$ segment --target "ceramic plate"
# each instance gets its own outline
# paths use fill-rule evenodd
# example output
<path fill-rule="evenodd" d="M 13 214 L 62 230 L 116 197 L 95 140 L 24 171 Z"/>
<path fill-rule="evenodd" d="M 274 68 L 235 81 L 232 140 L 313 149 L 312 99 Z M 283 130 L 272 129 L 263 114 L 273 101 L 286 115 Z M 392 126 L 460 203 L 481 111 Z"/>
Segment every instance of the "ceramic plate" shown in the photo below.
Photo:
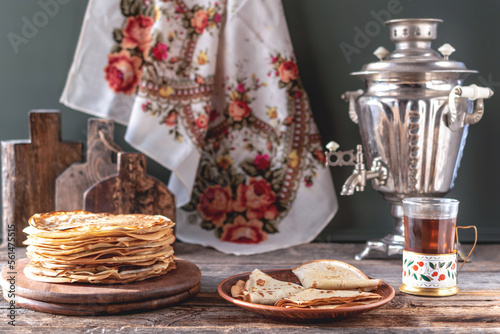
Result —
<path fill-rule="evenodd" d="M 352 317 L 362 313 L 370 311 L 379 307 L 387 303 L 393 299 L 395 292 L 391 286 L 383 282 L 379 288 L 374 292 L 382 296 L 382 300 L 370 304 L 350 307 L 340 307 L 333 309 L 290 309 L 247 302 L 236 299 L 231 296 L 231 287 L 236 284 L 239 280 L 248 280 L 250 272 L 230 277 L 221 282 L 218 286 L 218 292 L 221 297 L 234 304 L 240 307 L 253 312 L 259 313 L 267 317 L 278 320 L 306 322 L 311 321 L 334 321 Z M 270 270 L 262 271 L 276 279 L 300 284 L 299 280 L 290 269 L 282 269 L 278 270 Z"/>

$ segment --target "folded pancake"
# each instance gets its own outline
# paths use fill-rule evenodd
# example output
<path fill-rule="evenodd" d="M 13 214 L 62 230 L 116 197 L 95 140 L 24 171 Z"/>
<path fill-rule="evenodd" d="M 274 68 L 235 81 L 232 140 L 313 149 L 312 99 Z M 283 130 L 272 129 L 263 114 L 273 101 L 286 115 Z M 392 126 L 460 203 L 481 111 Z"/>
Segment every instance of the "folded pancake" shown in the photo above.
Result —
<path fill-rule="evenodd" d="M 290 282 L 286 282 L 275 279 L 259 270 L 255 269 L 251 274 L 245 285 L 244 289 L 239 291 L 241 292 L 234 298 L 239 298 L 249 302 L 268 305 L 273 305 L 279 300 L 304 290 L 302 286 Z"/>
<path fill-rule="evenodd" d="M 245 296 L 244 292 L 245 290 L 245 286 L 246 282 L 242 280 L 239 280 L 235 285 L 231 287 L 231 295 L 232 297 L 237 299 L 244 300 L 244 296 Z"/>
<path fill-rule="evenodd" d="M 298 293 L 282 299 L 276 302 L 274 306 L 288 308 L 324 308 L 347 307 L 372 303 L 381 299 L 380 295 L 375 293 L 358 291 L 359 290 L 333 290 L 311 289 L 307 289 Z"/>
<path fill-rule="evenodd" d="M 30 263 L 26 266 L 24 271 L 27 277 L 36 280 L 49 282 L 125 283 L 149 278 L 164 274 L 175 268 L 175 263 L 172 245 L 175 240 L 172 228 L 175 224 L 169 219 L 159 215 L 128 214 L 114 215 L 106 213 L 96 214 L 84 211 L 38 213 L 30 218 L 28 227 L 23 230 L 29 235 L 25 243 Z"/>
<path fill-rule="evenodd" d="M 369 279 L 365 274 L 355 267 L 344 262 L 335 260 L 316 260 L 302 265 L 292 270 L 292 271 L 299 279 L 302 285 L 306 288 L 313 288 L 331 290 L 338 290 L 361 289 L 365 291 L 371 291 L 376 289 L 381 283 L 381 279 Z"/>

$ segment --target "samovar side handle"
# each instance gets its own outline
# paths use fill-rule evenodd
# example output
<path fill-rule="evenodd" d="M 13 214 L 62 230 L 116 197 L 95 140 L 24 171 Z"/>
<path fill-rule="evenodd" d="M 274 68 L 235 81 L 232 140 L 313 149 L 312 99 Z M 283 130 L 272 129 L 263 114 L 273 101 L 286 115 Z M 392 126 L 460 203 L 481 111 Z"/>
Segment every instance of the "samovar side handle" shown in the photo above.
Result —
<path fill-rule="evenodd" d="M 470 86 L 455 86 L 451 91 L 449 95 L 449 104 L 448 125 L 451 129 L 455 129 L 459 127 L 462 127 L 466 124 L 475 124 L 481 120 L 484 112 L 484 99 L 487 99 L 493 96 L 493 92 L 490 88 L 478 86 L 474 84 Z M 455 99 L 460 97 L 463 98 L 468 98 L 473 101 L 477 99 L 477 101 L 473 112 L 464 116 L 462 125 L 457 123 L 461 122 L 456 108 Z"/>
<path fill-rule="evenodd" d="M 356 90 L 358 91 L 346 91 L 341 97 L 347 102 L 349 102 L 349 111 L 348 111 L 350 119 L 356 124 L 358 124 L 358 117 L 357 113 L 355 109 L 356 100 L 359 96 L 363 94 L 365 92 L 361 89 Z"/>

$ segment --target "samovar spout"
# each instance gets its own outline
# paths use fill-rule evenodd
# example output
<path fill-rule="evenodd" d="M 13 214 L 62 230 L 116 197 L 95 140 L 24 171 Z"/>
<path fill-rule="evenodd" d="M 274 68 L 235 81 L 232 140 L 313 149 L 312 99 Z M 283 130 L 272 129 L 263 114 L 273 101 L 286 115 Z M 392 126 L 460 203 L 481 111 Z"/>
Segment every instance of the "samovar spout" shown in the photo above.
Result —
<path fill-rule="evenodd" d="M 355 191 L 355 189 L 359 187 L 359 185 L 362 181 L 361 180 L 361 174 L 357 173 L 359 172 L 355 170 L 353 172 L 345 182 L 343 186 L 342 185 L 341 195 L 346 196 L 353 195 Z"/>

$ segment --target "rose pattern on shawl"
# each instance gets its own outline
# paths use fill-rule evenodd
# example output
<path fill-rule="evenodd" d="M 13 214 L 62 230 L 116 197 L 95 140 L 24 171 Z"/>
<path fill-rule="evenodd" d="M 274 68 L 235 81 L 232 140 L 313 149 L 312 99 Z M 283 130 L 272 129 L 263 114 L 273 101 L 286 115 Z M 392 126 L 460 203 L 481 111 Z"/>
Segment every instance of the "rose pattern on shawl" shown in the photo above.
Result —
<path fill-rule="evenodd" d="M 151 32 L 154 22 L 154 18 L 147 16 L 140 15 L 133 17 L 127 17 L 125 28 L 123 30 L 123 38 L 121 42 L 122 49 L 133 49 L 137 48 L 138 51 L 142 53 L 146 56 L 152 39 Z"/>
<path fill-rule="evenodd" d="M 205 114 L 203 113 L 199 115 L 195 122 L 196 126 L 201 129 L 207 129 L 208 125 L 208 123 L 209 117 Z"/>
<path fill-rule="evenodd" d="M 234 219 L 234 222 L 229 224 L 224 225 L 220 240 L 229 242 L 245 244 L 257 244 L 267 240 L 267 233 L 263 229 L 263 225 L 262 221 L 255 219 L 251 219 L 247 221 L 243 216 L 239 215 Z"/>
<path fill-rule="evenodd" d="M 255 167 L 256 165 L 257 170 L 261 170 L 260 171 L 268 169 L 270 165 L 270 158 L 268 154 L 257 154 L 255 157 L 254 162 Z"/>
<path fill-rule="evenodd" d="M 281 63 L 278 69 L 279 76 L 281 81 L 287 83 L 291 81 L 292 80 L 296 80 L 298 76 L 298 68 L 295 62 L 290 60 Z"/>
<path fill-rule="evenodd" d="M 221 227 L 226 219 L 226 215 L 232 211 L 232 192 L 230 187 L 224 187 L 224 188 L 219 185 L 215 185 L 207 188 L 200 197 L 198 205 L 197 210 L 201 212 L 206 220 L 211 221 L 213 225 L 217 227 Z"/>
<path fill-rule="evenodd" d="M 304 92 L 302 85 L 300 81 L 298 67 L 295 60 L 292 58 L 284 57 L 279 53 L 275 55 L 271 55 L 271 61 L 272 69 L 268 71 L 268 76 L 270 77 L 274 76 L 279 78 L 278 86 L 287 90 L 288 93 L 291 98 L 301 99 Z"/>
<path fill-rule="evenodd" d="M 214 22 L 219 23 L 222 21 L 222 17 L 220 13 L 216 13 L 214 16 Z"/>
<path fill-rule="evenodd" d="M 253 72 L 249 81 L 244 77 L 236 79 L 236 82 L 228 82 L 224 84 L 227 92 L 226 96 L 228 97 L 229 103 L 225 112 L 228 117 L 227 122 L 233 129 L 238 130 L 248 127 L 255 121 L 255 117 L 252 116 L 252 112 L 251 103 L 255 100 L 254 93 L 267 84 L 261 83 L 259 79 Z"/>
<path fill-rule="evenodd" d="M 228 108 L 228 112 L 229 116 L 231 116 L 233 120 L 238 122 L 241 121 L 249 116 L 251 112 L 251 108 L 249 107 L 247 103 L 241 100 L 235 100 L 233 101 L 232 101 Z"/>
<path fill-rule="evenodd" d="M 151 49 L 152 53 L 156 59 L 157 60 L 163 61 L 167 59 L 168 57 L 168 52 L 167 54 L 168 48 L 168 46 L 164 43 L 158 43 Z"/>
<path fill-rule="evenodd" d="M 208 24 L 208 17 L 207 12 L 201 9 L 196 11 L 190 21 L 191 26 L 193 27 L 196 33 L 200 34 L 204 31 Z"/>
<path fill-rule="evenodd" d="M 108 64 L 105 68 L 105 79 L 108 83 L 109 88 L 116 93 L 122 93 L 128 95 L 135 93 L 140 82 L 145 60 L 149 52 L 150 44 L 152 39 L 151 34 L 151 30 L 157 17 L 158 12 L 153 2 L 138 2 L 122 1 L 120 5 L 121 11 L 125 18 L 124 27 L 114 29 L 112 36 L 116 44 L 112 48 L 110 54 L 108 54 Z"/>
<path fill-rule="evenodd" d="M 237 189 L 237 197 L 233 204 L 234 211 L 241 212 L 246 211 L 246 215 L 247 219 L 260 219 L 265 218 L 269 220 L 275 219 L 277 215 L 277 209 L 275 205 L 276 196 L 269 183 L 262 179 L 250 178 L 248 185 L 240 184 Z"/>
<path fill-rule="evenodd" d="M 178 123 L 177 122 L 178 113 L 174 111 L 170 112 L 165 120 L 165 124 L 168 126 L 174 126 Z"/>
<path fill-rule="evenodd" d="M 191 8 L 188 8 L 184 2 L 179 0 L 174 1 L 178 4 L 173 12 L 163 12 L 168 20 L 182 20 L 182 25 L 187 28 L 186 31 L 187 35 L 200 35 L 207 31 L 211 33 L 210 29 L 221 26 L 223 8 L 218 2 L 214 2 L 214 4 L 206 7 L 196 4 Z"/>
<path fill-rule="evenodd" d="M 211 162 L 213 158 L 203 155 L 200 163 L 196 185 L 197 191 L 193 192 L 192 201 L 182 209 L 192 213 L 198 210 L 200 203 L 205 201 L 203 194 L 212 187 L 211 183 L 227 184 L 231 190 L 231 208 L 226 209 L 225 221 L 220 225 L 215 224 L 211 219 L 207 219 L 207 215 L 202 214 L 203 221 L 201 227 L 208 230 L 215 230 L 216 235 L 223 241 L 249 243 L 246 239 L 232 237 L 235 230 L 239 233 L 256 233 L 262 237 L 252 239 L 255 244 L 267 240 L 267 234 L 278 232 L 276 221 L 280 213 L 286 212 L 286 208 L 276 195 L 275 189 L 280 188 L 285 176 L 282 168 L 269 168 L 274 165 L 270 155 L 257 153 L 252 158 L 252 154 L 236 166 L 228 151 L 220 148 L 220 153 L 217 157 L 215 167 Z M 234 222 L 238 216 L 253 223 L 259 221 L 258 225 L 251 227 Z M 219 140 L 212 145 L 219 146 Z"/>
<path fill-rule="evenodd" d="M 112 53 L 108 55 L 108 65 L 104 68 L 106 82 L 108 82 L 108 86 L 115 92 L 130 95 L 134 93 L 139 82 L 142 74 L 140 67 L 142 60 L 135 56 L 131 57 L 129 53 L 124 50 L 119 53 Z"/>

